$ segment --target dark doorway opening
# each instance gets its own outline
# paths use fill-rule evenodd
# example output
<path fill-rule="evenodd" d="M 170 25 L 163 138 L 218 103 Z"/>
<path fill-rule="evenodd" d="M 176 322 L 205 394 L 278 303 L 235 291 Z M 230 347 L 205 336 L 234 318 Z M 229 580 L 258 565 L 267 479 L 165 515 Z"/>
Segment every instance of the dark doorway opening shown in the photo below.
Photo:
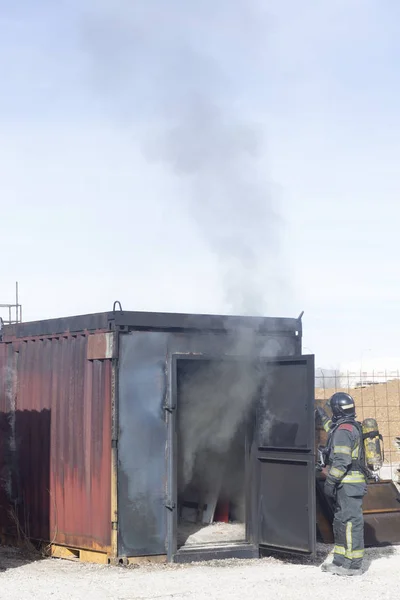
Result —
<path fill-rule="evenodd" d="M 247 515 L 248 511 L 246 478 L 249 459 L 249 446 L 253 428 L 255 399 L 263 384 L 256 366 L 248 362 L 213 360 L 183 360 L 177 361 L 177 426 L 176 430 L 177 464 L 177 548 L 240 543 L 248 541 Z"/>

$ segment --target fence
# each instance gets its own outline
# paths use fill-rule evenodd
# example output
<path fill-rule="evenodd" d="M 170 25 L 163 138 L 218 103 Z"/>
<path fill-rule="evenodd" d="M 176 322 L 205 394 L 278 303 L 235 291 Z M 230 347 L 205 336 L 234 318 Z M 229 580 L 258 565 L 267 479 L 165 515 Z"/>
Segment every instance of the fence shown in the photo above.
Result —
<path fill-rule="evenodd" d="M 344 391 L 352 395 L 355 401 L 356 407 L 357 420 L 361 421 L 366 418 L 371 417 L 377 420 L 380 432 L 383 437 L 385 458 L 384 465 L 379 475 L 385 479 L 399 480 L 399 474 L 400 452 L 395 441 L 400 434 L 400 371 L 378 371 L 370 373 L 364 372 L 331 372 L 327 375 L 320 370 L 316 373 L 315 389 L 315 397 L 318 404 L 323 406 L 333 393 L 337 391 Z M 318 438 L 322 441 L 323 436 L 320 431 Z"/>

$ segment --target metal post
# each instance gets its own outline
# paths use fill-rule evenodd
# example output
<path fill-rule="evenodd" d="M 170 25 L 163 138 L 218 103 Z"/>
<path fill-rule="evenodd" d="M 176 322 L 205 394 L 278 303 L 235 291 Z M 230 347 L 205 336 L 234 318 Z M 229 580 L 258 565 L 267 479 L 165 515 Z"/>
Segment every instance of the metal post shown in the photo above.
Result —
<path fill-rule="evenodd" d="M 18 282 L 16 282 L 16 321 L 18 324 L 19 320 L 19 310 L 18 293 Z"/>

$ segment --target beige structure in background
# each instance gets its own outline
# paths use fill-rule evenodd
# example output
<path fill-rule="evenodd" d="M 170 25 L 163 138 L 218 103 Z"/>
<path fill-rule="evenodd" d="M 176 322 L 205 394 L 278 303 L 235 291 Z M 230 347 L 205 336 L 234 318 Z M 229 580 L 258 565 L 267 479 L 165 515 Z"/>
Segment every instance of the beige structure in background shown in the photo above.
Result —
<path fill-rule="evenodd" d="M 319 382 L 317 377 L 315 395 L 316 403 L 323 407 L 332 394 L 338 391 L 343 391 L 352 395 L 355 401 L 357 420 L 361 421 L 366 418 L 371 417 L 377 420 L 380 432 L 383 436 L 385 457 L 384 466 L 379 475 L 384 479 L 398 480 L 398 471 L 400 459 L 400 454 L 395 445 L 394 439 L 400 435 L 400 380 L 388 378 L 386 381 L 358 388 L 346 387 L 328 388 L 318 387 Z M 326 437 L 322 429 L 317 426 L 317 443 L 324 444 Z M 337 380 L 341 385 L 346 379 L 346 374 L 341 373 Z"/>

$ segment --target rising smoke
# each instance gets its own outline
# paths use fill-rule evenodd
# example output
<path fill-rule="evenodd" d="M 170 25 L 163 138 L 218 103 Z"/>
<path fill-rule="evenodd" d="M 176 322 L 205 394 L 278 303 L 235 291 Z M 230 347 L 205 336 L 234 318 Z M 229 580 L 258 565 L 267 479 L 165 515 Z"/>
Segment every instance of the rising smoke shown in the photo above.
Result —
<path fill-rule="evenodd" d="M 141 119 L 149 125 L 136 128 L 135 135 L 149 161 L 161 162 L 181 180 L 184 194 L 178 199 L 182 211 L 191 215 L 193 223 L 215 256 L 227 310 L 239 314 L 263 315 L 282 288 L 280 249 L 281 221 L 270 188 L 263 159 L 265 150 L 262 128 L 250 116 L 255 110 L 246 88 L 254 84 L 251 77 L 262 78 L 258 53 L 267 32 L 263 15 L 255 0 L 232 0 L 187 2 L 183 0 L 104 0 L 85 3 L 84 40 L 92 62 L 91 78 L 110 112 L 128 126 Z M 202 450 L 204 464 L 197 467 L 211 486 L 219 476 L 219 460 L 226 465 L 232 442 L 250 408 L 257 390 L 263 387 L 266 394 L 266 381 L 253 369 L 239 369 L 233 378 L 231 366 L 209 365 L 182 383 L 180 412 L 182 454 L 181 465 L 183 488 L 192 480 L 196 460 Z M 253 351 L 257 330 L 239 334 L 227 350 L 231 354 L 247 355 Z"/>
<path fill-rule="evenodd" d="M 241 314 L 262 314 L 267 305 L 266 293 L 276 293 L 267 274 L 271 263 L 271 256 L 275 255 L 277 218 L 273 209 L 267 186 L 261 184 L 257 161 L 259 145 L 255 131 L 247 124 L 240 121 L 240 117 L 234 113 L 231 107 L 217 107 L 203 96 L 190 99 L 188 106 L 182 110 L 180 122 L 164 135 L 159 155 L 178 173 L 187 179 L 191 189 L 188 195 L 187 207 L 200 231 L 217 259 L 225 303 L 229 310 Z"/>
<path fill-rule="evenodd" d="M 181 441 L 186 451 L 181 456 L 181 481 L 183 488 L 191 481 L 197 452 L 209 452 L 213 457 L 213 463 L 223 461 L 230 448 L 233 436 L 240 425 L 248 415 L 248 409 L 259 387 L 256 368 L 252 365 L 244 363 L 216 362 L 206 362 L 188 376 L 182 378 L 182 383 L 180 389 L 180 403 Z M 209 472 L 210 464 L 204 465 Z M 203 479 L 207 479 L 205 473 Z"/>
<path fill-rule="evenodd" d="M 183 370 L 179 388 L 179 411 L 178 415 L 179 431 L 178 491 L 181 497 L 188 497 L 187 494 L 199 497 L 206 503 L 208 498 L 216 492 L 223 498 L 228 498 L 234 507 L 236 518 L 244 520 L 244 502 L 245 450 L 244 441 L 249 427 L 254 419 L 254 401 L 267 391 L 263 388 L 267 382 L 259 365 L 249 362 L 218 362 L 214 361 L 201 363 L 196 361 Z"/>
<path fill-rule="evenodd" d="M 265 76 L 260 58 L 268 29 L 257 0 L 233 0 L 185 2 L 181 0 L 99 0 L 85 0 L 84 42 L 91 58 L 91 80 L 101 94 L 106 110 L 132 131 L 149 161 L 160 161 L 181 180 L 183 192 L 177 200 L 183 213 L 191 215 L 193 223 L 215 257 L 224 298 L 226 309 L 239 314 L 265 314 L 283 286 L 280 240 L 282 221 L 272 195 L 266 172 L 263 127 L 254 116 L 259 110 L 247 88 L 259 89 L 259 81 Z"/>

